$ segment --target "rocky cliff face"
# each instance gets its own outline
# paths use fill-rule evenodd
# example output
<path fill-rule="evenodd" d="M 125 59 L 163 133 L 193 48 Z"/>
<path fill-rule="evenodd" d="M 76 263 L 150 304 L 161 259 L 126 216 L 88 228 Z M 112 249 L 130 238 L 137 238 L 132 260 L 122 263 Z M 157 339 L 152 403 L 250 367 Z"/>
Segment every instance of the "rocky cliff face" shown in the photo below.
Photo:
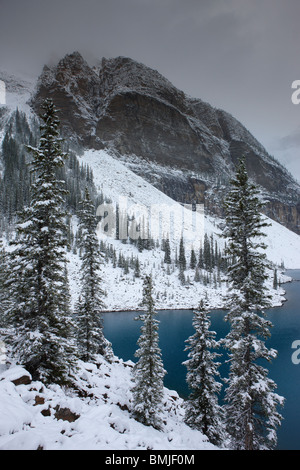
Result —
<path fill-rule="evenodd" d="M 300 234 L 300 187 L 282 165 L 275 161 L 243 125 L 225 111 L 214 108 L 201 100 L 188 97 L 157 72 L 128 58 L 103 59 L 99 69 L 90 67 L 77 52 L 65 57 L 53 68 L 44 67 L 31 105 L 38 111 L 45 97 L 51 97 L 60 111 L 60 118 L 65 133 L 73 143 L 88 148 L 110 148 L 135 171 L 177 201 L 186 202 L 197 201 L 205 204 L 206 209 L 221 216 L 222 210 L 221 202 L 238 158 L 245 154 L 249 176 L 261 187 L 267 201 L 266 214 Z"/>

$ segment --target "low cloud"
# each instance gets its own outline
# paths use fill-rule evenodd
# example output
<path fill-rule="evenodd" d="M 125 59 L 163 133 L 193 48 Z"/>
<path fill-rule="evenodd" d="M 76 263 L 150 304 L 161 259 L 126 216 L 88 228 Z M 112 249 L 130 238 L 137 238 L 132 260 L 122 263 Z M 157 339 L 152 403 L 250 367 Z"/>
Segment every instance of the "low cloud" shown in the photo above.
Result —
<path fill-rule="evenodd" d="M 278 141 L 277 146 L 277 150 L 281 150 L 281 151 L 294 149 L 299 148 L 299 154 L 300 152 L 300 127 L 299 127 L 291 133 L 285 136 L 281 137 Z"/>

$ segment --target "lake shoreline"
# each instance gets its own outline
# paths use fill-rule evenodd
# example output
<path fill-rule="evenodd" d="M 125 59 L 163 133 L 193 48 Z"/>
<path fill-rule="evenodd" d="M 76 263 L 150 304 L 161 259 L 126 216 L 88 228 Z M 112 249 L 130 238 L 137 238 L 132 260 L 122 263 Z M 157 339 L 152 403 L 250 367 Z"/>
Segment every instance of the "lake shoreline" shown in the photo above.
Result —
<path fill-rule="evenodd" d="M 297 271 L 296 269 L 294 270 L 286 270 L 282 272 L 283 279 L 278 287 L 278 290 L 282 290 L 280 292 L 276 291 L 277 295 L 272 298 L 270 307 L 268 309 L 282 306 L 282 305 L 289 300 L 285 298 L 286 292 L 281 286 L 284 284 L 289 283 L 295 281 L 300 281 L 300 279 L 293 279 L 292 277 L 285 274 L 286 271 Z M 154 309 L 158 312 L 178 310 L 194 311 L 199 307 L 195 306 L 193 307 L 189 306 L 177 305 L 173 304 L 175 305 L 164 307 L 159 305 Z M 100 313 L 110 313 L 141 312 L 145 311 L 139 306 L 135 307 L 129 308 L 107 308 Z M 219 310 L 223 310 L 228 311 L 228 308 L 224 305 L 218 305 L 216 306 L 210 306 L 208 307 L 211 312 Z"/>
<path fill-rule="evenodd" d="M 278 450 L 300 450 L 300 403 L 298 399 L 298 392 L 300 388 L 300 364 L 292 361 L 292 356 L 295 351 L 292 346 L 293 342 L 300 339 L 300 312 L 298 308 L 300 303 L 299 294 L 299 284 L 293 283 L 300 280 L 300 269 L 298 270 L 286 270 L 291 276 L 289 280 L 286 276 L 286 289 L 284 293 L 286 297 L 280 306 L 271 307 L 265 310 L 266 317 L 272 324 L 272 330 L 268 342 L 268 347 L 272 348 L 278 352 L 276 359 L 267 365 L 270 377 L 277 385 L 277 393 L 286 399 L 284 407 L 277 409 L 284 418 L 281 425 L 278 429 Z M 157 310 L 160 327 L 160 344 L 164 366 L 167 371 L 165 379 L 165 387 L 171 390 L 175 390 L 182 399 L 186 399 L 189 393 L 186 381 L 186 369 L 183 364 L 187 357 L 187 353 L 185 349 L 186 341 L 194 332 L 192 324 L 192 308 L 180 309 L 179 308 Z M 121 310 L 110 316 L 108 311 L 104 316 L 105 335 L 112 344 L 115 354 L 123 360 L 136 361 L 135 354 L 140 333 L 140 322 L 133 321 L 143 310 Z M 228 312 L 224 309 L 217 309 L 211 309 L 211 329 L 217 333 L 216 340 L 225 338 L 229 329 L 228 322 L 224 321 L 224 315 Z M 221 380 L 228 377 L 228 365 L 224 354 L 220 368 Z"/>

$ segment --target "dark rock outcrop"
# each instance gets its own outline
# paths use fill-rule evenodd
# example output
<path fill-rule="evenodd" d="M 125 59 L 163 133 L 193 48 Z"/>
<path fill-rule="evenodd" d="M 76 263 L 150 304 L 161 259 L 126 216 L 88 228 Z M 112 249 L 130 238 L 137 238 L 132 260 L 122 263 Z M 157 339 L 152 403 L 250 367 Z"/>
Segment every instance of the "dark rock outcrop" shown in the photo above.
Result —
<path fill-rule="evenodd" d="M 29 373 L 27 374 L 21 375 L 21 376 L 11 381 L 17 386 L 20 385 L 27 385 L 31 383 L 31 377 Z"/>
<path fill-rule="evenodd" d="M 88 148 L 111 149 L 118 155 L 136 172 L 177 201 L 188 203 L 194 200 L 205 204 L 207 210 L 218 215 L 222 214 L 222 201 L 239 156 L 245 155 L 248 172 L 253 181 L 260 186 L 267 202 L 266 211 L 267 215 L 300 234 L 300 186 L 285 169 L 282 165 L 272 158 L 264 148 L 241 123 L 225 111 L 217 109 L 199 99 L 188 97 L 157 72 L 128 58 L 103 59 L 99 69 L 90 67 L 80 54 L 76 52 L 65 57 L 54 68 L 44 67 L 32 103 L 36 111 L 40 110 L 41 102 L 51 96 L 59 110 L 61 122 L 66 135 L 73 144 Z"/>
<path fill-rule="evenodd" d="M 55 408 L 55 415 L 54 413 L 55 418 L 59 420 L 59 419 L 70 422 L 74 422 L 76 420 L 81 416 L 73 412 L 68 408 L 67 407 L 61 408 L 58 404 Z"/>

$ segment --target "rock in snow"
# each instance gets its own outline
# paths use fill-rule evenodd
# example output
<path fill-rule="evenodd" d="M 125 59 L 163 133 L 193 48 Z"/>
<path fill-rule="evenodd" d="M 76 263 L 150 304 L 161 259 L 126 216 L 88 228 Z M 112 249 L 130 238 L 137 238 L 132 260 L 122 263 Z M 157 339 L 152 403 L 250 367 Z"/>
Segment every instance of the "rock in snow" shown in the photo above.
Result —
<path fill-rule="evenodd" d="M 190 429 L 183 421 L 183 401 L 175 391 L 164 389 L 163 431 L 159 431 L 135 421 L 130 415 L 131 403 L 131 381 L 132 361 L 124 362 L 116 357 L 112 363 L 106 362 L 100 355 L 96 364 L 79 362 L 79 367 L 75 380 L 74 390 L 64 388 L 54 385 L 47 387 L 42 383 L 33 381 L 29 384 L 16 385 L 11 381 L 22 374 L 29 376 L 24 369 L 16 366 L 0 373 L 0 450 L 115 450 L 211 450 L 216 449 L 201 432 Z M 38 394 L 40 400 L 35 400 Z"/>

